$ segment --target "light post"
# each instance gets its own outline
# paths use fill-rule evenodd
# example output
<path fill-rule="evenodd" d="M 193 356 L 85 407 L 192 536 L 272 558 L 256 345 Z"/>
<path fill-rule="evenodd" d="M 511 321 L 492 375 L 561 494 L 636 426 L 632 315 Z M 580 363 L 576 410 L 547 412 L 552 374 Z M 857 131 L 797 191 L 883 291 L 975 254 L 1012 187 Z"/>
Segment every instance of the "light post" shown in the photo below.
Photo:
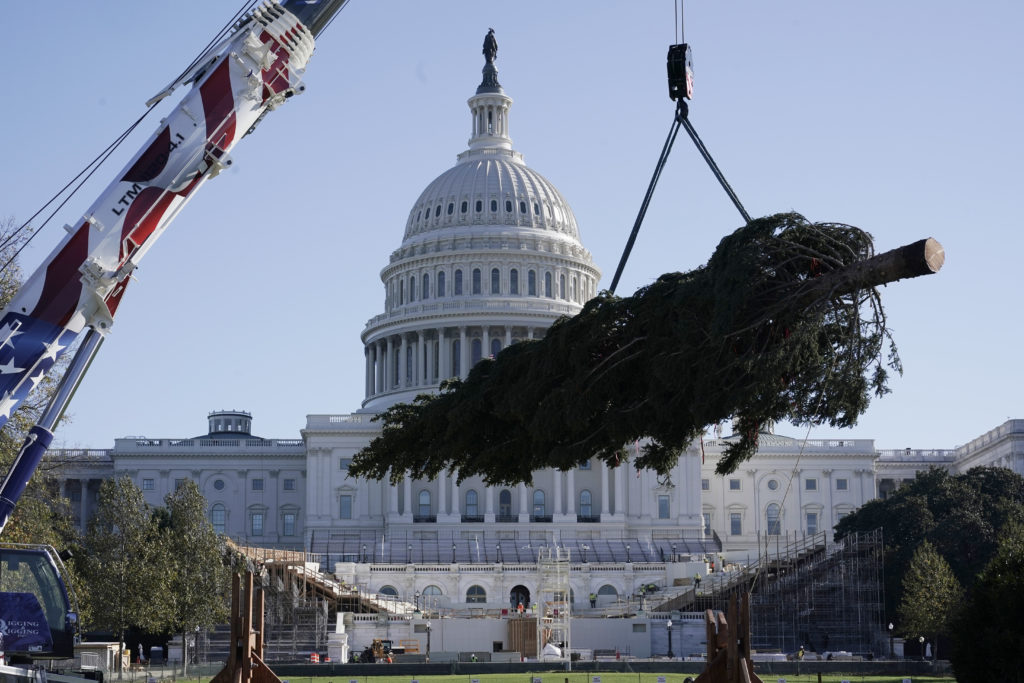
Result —
<path fill-rule="evenodd" d="M 891 622 L 889 622 L 888 627 L 890 642 L 890 659 L 894 659 L 894 643 L 893 634 L 894 624 Z"/>
<path fill-rule="evenodd" d="M 673 625 L 671 619 L 669 619 L 666 624 L 668 635 L 668 650 L 667 657 L 671 660 L 674 656 L 672 648 L 672 627 Z"/>
<path fill-rule="evenodd" d="M 923 635 L 918 638 L 919 645 L 920 657 L 922 661 L 924 660 L 925 650 L 924 644 L 925 640 Z"/>
<path fill-rule="evenodd" d="M 420 595 L 419 591 L 415 591 L 414 594 L 414 601 L 415 599 L 414 610 L 416 613 L 420 612 L 419 601 Z"/>
<path fill-rule="evenodd" d="M 427 634 L 426 656 L 426 660 L 428 663 L 430 659 L 431 641 L 431 634 L 432 626 L 430 621 L 428 620 L 425 625 L 425 629 Z"/>

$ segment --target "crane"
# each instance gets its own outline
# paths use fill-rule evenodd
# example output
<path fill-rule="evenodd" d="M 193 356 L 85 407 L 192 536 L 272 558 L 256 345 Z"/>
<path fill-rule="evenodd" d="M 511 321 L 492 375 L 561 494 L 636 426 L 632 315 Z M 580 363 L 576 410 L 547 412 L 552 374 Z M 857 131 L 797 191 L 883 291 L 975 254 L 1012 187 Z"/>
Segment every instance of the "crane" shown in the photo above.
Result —
<path fill-rule="evenodd" d="M 180 102 L 111 182 L 23 284 L 0 315 L 0 429 L 73 344 L 82 337 L 63 376 L 36 425 L 31 428 L 0 488 L 0 534 L 53 438 L 55 428 L 112 324 L 135 267 L 201 186 L 232 164 L 231 149 L 271 112 L 304 89 L 301 78 L 312 55 L 316 39 L 348 0 L 264 0 L 247 12 L 226 35 L 148 102 L 149 107 L 170 96 L 179 86 L 192 85 Z M 77 612 L 63 576 L 63 563 L 51 547 L 5 544 L 0 549 L 0 637 L 0 655 L 9 659 L 70 657 L 78 630 Z"/>

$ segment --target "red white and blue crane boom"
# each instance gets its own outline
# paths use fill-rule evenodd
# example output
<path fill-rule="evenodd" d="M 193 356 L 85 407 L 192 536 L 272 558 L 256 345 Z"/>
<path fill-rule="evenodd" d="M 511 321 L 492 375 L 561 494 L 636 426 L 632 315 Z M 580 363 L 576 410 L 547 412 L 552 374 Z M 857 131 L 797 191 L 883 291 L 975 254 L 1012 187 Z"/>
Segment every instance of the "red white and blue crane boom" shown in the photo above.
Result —
<path fill-rule="evenodd" d="M 127 165 L 104 190 L 76 224 L 67 226 L 67 234 L 20 288 L 0 316 L 0 429 L 83 331 L 90 329 L 43 419 L 30 432 L 21 453 L 0 488 L 0 533 L 53 436 L 51 432 L 113 320 L 135 267 L 198 189 L 232 163 L 229 152 L 266 114 L 303 89 L 301 78 L 314 49 L 315 38 L 348 0 L 266 0 L 242 20 L 228 37 L 204 56 L 193 69 L 147 104 L 163 99 L 180 84 L 191 82 L 193 87 Z"/>

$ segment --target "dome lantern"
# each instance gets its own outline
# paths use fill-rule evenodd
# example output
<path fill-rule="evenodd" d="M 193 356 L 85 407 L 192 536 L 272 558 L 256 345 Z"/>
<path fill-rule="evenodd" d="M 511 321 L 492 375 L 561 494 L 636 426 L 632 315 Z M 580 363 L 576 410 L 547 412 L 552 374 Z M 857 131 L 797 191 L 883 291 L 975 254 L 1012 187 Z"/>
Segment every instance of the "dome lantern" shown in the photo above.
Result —
<path fill-rule="evenodd" d="M 508 134 L 508 112 L 513 100 L 505 94 L 497 78 L 498 73 L 494 63 L 497 51 L 497 43 L 494 37 L 494 30 L 490 29 L 484 41 L 483 53 L 486 61 L 482 71 L 483 77 L 475 95 L 468 100 L 472 116 L 471 138 L 468 142 L 470 150 L 489 148 L 512 149 L 512 141 Z"/>

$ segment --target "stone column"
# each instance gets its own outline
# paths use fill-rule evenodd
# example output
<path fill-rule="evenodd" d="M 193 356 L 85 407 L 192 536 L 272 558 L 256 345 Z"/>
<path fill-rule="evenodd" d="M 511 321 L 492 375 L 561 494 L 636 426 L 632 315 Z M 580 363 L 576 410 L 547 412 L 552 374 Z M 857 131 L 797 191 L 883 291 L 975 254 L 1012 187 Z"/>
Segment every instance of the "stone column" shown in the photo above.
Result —
<path fill-rule="evenodd" d="M 488 486 L 484 489 L 485 505 L 485 523 L 494 523 L 495 519 L 494 506 L 494 490 L 492 486 Z"/>
<path fill-rule="evenodd" d="M 385 364 L 385 391 L 390 390 L 395 387 L 397 383 L 394 368 L 394 337 L 389 335 L 386 341 L 387 346 Z"/>
<path fill-rule="evenodd" d="M 452 514 L 456 516 L 460 516 L 460 506 L 461 500 L 458 482 L 458 472 L 453 472 L 451 478 L 451 482 L 452 510 Z"/>
<path fill-rule="evenodd" d="M 509 347 L 512 343 L 512 327 L 508 324 L 505 329 L 505 348 Z"/>
<path fill-rule="evenodd" d="M 559 517 L 562 513 L 562 472 L 555 468 L 552 472 L 553 490 L 553 509 L 552 514 Z"/>
<path fill-rule="evenodd" d="M 576 491 L 574 479 L 575 479 L 575 468 L 568 470 L 566 477 L 567 481 L 566 486 L 567 491 L 566 514 L 571 516 L 576 514 L 575 505 L 578 495 Z"/>
<path fill-rule="evenodd" d="M 445 342 L 444 327 L 437 328 L 438 348 L 437 356 L 438 358 L 438 381 L 451 378 L 450 358 L 450 354 Z"/>
<path fill-rule="evenodd" d="M 465 379 L 467 376 L 469 371 L 470 357 L 467 341 L 467 330 L 465 326 L 461 326 L 459 329 L 460 337 L 460 371 L 459 375 L 461 379 Z"/>
<path fill-rule="evenodd" d="M 607 463 L 602 460 L 601 463 L 601 478 L 600 482 L 601 488 L 601 509 L 602 521 L 610 514 L 609 503 L 609 492 L 608 469 Z"/>
<path fill-rule="evenodd" d="M 827 488 L 828 493 L 827 498 L 827 504 L 825 514 L 827 517 L 823 520 L 826 530 L 831 530 L 835 523 L 834 519 L 833 498 L 832 469 L 824 469 L 822 472 L 824 476 L 824 483 Z M 831 538 L 831 532 L 827 535 Z"/>
<path fill-rule="evenodd" d="M 437 484 L 438 496 L 437 515 L 439 517 L 447 514 L 447 490 L 446 483 L 443 476 L 436 479 Z"/>
<path fill-rule="evenodd" d="M 365 366 L 364 375 L 364 394 L 367 398 L 372 394 L 371 381 L 372 372 L 371 359 L 372 356 L 370 347 L 366 346 L 364 349 L 364 362 Z"/>
<path fill-rule="evenodd" d="M 393 521 L 399 516 L 398 499 L 398 489 L 396 484 L 389 484 L 388 487 L 388 521 Z"/>
<path fill-rule="evenodd" d="M 626 467 L 625 462 L 620 462 L 619 466 L 615 468 L 614 473 L 615 479 L 614 483 L 615 497 L 615 502 L 614 515 L 618 518 L 624 518 L 626 509 L 625 498 L 625 489 Z M 677 486 L 675 491 L 682 491 L 682 486 Z M 681 462 L 685 456 L 685 451 L 683 455 L 680 459 Z M 679 482 L 686 480 L 680 477 Z"/>
<path fill-rule="evenodd" d="M 529 516 L 531 513 L 531 509 L 528 502 L 528 492 L 525 484 L 520 483 L 518 486 L 519 490 L 519 522 L 524 523 L 529 522 Z"/>
<path fill-rule="evenodd" d="M 403 482 L 405 505 L 402 517 L 407 518 L 410 522 L 412 517 L 414 508 L 412 499 L 411 478 L 412 477 L 406 476 Z"/>
<path fill-rule="evenodd" d="M 490 334 L 488 325 L 484 325 L 482 328 L 482 339 L 481 358 L 488 358 L 490 354 Z"/>
<path fill-rule="evenodd" d="M 425 342 L 426 364 L 426 371 L 425 384 L 432 384 L 435 380 L 436 373 L 435 362 L 435 356 L 436 342 L 426 338 Z M 425 336 L 425 331 L 420 334 Z"/>
<path fill-rule="evenodd" d="M 398 365 L 398 379 L 396 386 L 400 388 L 408 386 L 407 382 L 408 370 L 408 359 L 407 354 L 408 342 L 407 335 L 403 333 L 400 337 Z"/>

